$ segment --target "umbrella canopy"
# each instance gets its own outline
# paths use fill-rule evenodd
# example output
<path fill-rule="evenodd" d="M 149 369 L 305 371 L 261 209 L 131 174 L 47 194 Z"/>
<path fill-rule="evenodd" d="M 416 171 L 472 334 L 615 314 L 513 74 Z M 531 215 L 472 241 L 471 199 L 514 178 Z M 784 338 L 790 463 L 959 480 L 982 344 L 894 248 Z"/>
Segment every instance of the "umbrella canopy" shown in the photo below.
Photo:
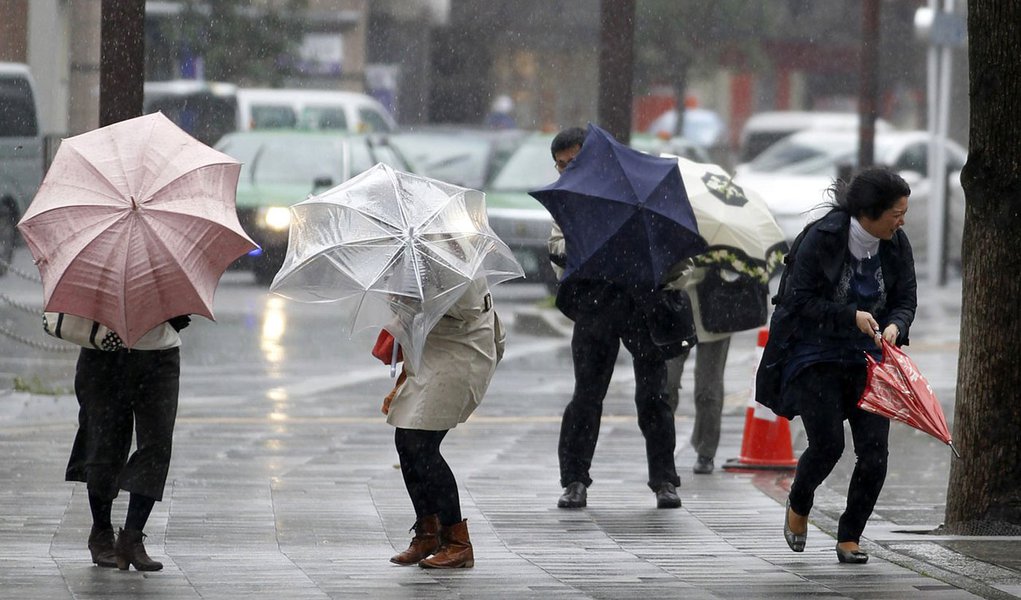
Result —
<path fill-rule="evenodd" d="M 765 283 L 777 271 L 788 248 L 784 235 L 763 199 L 754 191 L 735 184 L 723 168 L 714 164 L 699 163 L 680 157 L 661 155 L 676 160 L 700 233 L 709 245 L 708 250 L 695 259 L 697 264 L 704 266 L 718 266 L 753 277 Z"/>
<path fill-rule="evenodd" d="M 604 280 L 654 289 L 662 282 L 665 274 L 679 261 L 702 253 L 706 248 L 706 242 L 701 236 L 675 160 L 651 156 L 621 144 L 605 131 L 591 123 L 581 150 L 556 182 L 529 193 L 547 208 L 564 233 L 567 251 L 567 261 L 563 280 L 573 276 Z"/>
<path fill-rule="evenodd" d="M 400 343 L 408 361 L 417 367 L 429 331 L 476 279 L 486 278 L 491 285 L 524 275 L 511 251 L 488 226 L 484 193 L 396 170 L 382 163 L 319 195 L 293 205 L 288 247 L 284 261 L 271 286 L 271 291 L 288 298 L 306 302 L 342 302 L 350 315 L 350 334 L 367 327 L 385 327 Z"/>
<path fill-rule="evenodd" d="M 866 353 L 868 364 L 867 383 L 858 404 L 860 408 L 891 419 L 899 421 L 930 435 L 949 445 L 956 455 L 960 456 L 953 444 L 943 411 L 932 389 L 915 364 L 905 353 L 883 339 L 883 361 L 878 362 Z"/>
<path fill-rule="evenodd" d="M 45 310 L 72 314 L 98 321 L 116 332 L 129 348 L 150 329 L 175 315 L 198 314 L 213 319 L 212 304 L 216 286 L 225 269 L 240 256 L 256 247 L 240 226 L 235 209 L 235 192 L 241 164 L 192 138 L 159 112 L 107 126 L 63 141 L 38 192 L 18 225 L 42 275 Z"/>

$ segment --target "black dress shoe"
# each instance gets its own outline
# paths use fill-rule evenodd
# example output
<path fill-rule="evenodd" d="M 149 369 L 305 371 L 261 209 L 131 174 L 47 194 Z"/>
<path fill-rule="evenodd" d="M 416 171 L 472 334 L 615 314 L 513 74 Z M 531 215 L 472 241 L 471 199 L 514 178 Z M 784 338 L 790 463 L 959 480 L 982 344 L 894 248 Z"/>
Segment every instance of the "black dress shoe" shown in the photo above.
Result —
<path fill-rule="evenodd" d="M 560 508 L 582 508 L 586 506 L 587 502 L 587 489 L 583 482 L 576 481 L 569 484 L 562 495 L 559 499 L 557 505 Z"/>
<path fill-rule="evenodd" d="M 856 551 L 850 551 L 842 549 L 838 544 L 835 549 L 839 563 L 861 564 L 868 563 L 869 555 L 860 549 Z"/>
<path fill-rule="evenodd" d="M 796 534 L 792 532 L 789 525 L 790 503 L 788 498 L 785 509 L 784 529 L 783 530 L 785 540 L 792 551 L 797 552 L 803 552 L 807 541 L 807 532 L 804 534 Z"/>
<path fill-rule="evenodd" d="M 693 473 L 698 474 L 711 474 L 714 470 L 714 461 L 713 457 L 698 455 L 695 465 L 693 467 Z"/>
<path fill-rule="evenodd" d="M 676 492 L 675 485 L 669 482 L 665 482 L 656 489 L 657 508 L 663 509 L 668 508 L 680 508 L 682 505 L 681 500 Z"/>

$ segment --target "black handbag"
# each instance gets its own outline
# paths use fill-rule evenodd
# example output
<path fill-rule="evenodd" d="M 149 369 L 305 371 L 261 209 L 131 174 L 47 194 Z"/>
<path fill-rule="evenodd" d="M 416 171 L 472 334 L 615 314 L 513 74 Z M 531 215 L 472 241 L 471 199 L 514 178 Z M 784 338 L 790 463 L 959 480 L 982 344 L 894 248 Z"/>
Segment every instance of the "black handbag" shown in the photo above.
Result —
<path fill-rule="evenodd" d="M 685 291 L 677 289 L 660 289 L 654 293 L 645 307 L 645 315 L 651 339 L 663 356 L 668 359 L 679 356 L 690 350 L 697 342 L 697 337 L 691 300 Z"/>
<path fill-rule="evenodd" d="M 763 326 L 767 323 L 769 290 L 768 285 L 753 277 L 727 270 L 725 274 L 722 269 L 712 268 L 707 271 L 704 278 L 696 287 L 702 325 L 706 331 L 716 333 L 727 333 L 748 330 Z"/>

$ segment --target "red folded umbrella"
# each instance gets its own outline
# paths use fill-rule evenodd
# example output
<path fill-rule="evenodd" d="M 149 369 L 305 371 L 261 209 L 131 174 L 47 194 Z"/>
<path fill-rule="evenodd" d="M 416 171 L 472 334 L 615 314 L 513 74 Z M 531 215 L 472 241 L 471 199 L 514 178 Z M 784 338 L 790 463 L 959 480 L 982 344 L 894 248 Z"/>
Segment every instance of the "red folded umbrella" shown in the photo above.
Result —
<path fill-rule="evenodd" d="M 866 353 L 868 364 L 867 383 L 857 406 L 865 410 L 906 424 L 936 438 L 949 445 L 956 456 L 961 457 L 953 444 L 943 411 L 931 387 L 912 360 L 902 351 L 883 339 L 883 361 L 878 362 Z"/>

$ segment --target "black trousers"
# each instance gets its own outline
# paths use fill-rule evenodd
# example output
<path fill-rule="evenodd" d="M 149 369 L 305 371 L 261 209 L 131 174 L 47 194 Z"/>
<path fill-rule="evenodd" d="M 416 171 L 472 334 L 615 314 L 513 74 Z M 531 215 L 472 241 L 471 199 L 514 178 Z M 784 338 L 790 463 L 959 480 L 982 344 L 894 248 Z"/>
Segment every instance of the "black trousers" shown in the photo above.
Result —
<path fill-rule="evenodd" d="M 439 446 L 449 430 L 436 431 L 396 428 L 395 433 L 395 445 L 399 458 L 402 473 L 408 493 L 414 507 L 417 520 L 432 514 L 437 514 L 442 525 L 449 526 L 462 521 L 456 481 L 450 467 L 440 453 Z"/>
<path fill-rule="evenodd" d="M 598 437 L 603 405 L 621 343 L 632 353 L 636 384 L 635 401 L 639 426 L 645 439 L 648 468 L 648 485 L 654 490 L 667 481 L 680 486 L 674 459 L 676 441 L 674 417 L 666 392 L 666 361 L 649 338 L 648 330 L 634 314 L 610 313 L 583 313 L 576 317 L 571 344 L 575 378 L 574 393 L 563 414 L 558 450 L 561 487 L 576 481 L 591 485 L 590 469 Z"/>
<path fill-rule="evenodd" d="M 889 420 L 858 408 L 856 404 L 865 386 L 866 367 L 835 363 L 818 363 L 806 367 L 788 383 L 785 394 L 794 394 L 808 438 L 808 447 L 800 457 L 789 497 L 791 507 L 797 514 L 808 515 L 814 503 L 814 492 L 830 473 L 842 455 L 844 448 L 844 419 L 850 423 L 856 462 L 849 484 L 846 507 L 839 520 L 837 542 L 858 542 L 880 494 L 887 473 Z"/>
<path fill-rule="evenodd" d="M 67 481 L 87 482 L 89 493 L 106 500 L 115 499 L 120 489 L 162 501 L 171 456 L 173 432 L 178 403 L 180 366 L 180 348 L 154 351 L 104 351 L 82 348 L 76 365 L 75 390 L 79 405 L 79 428 L 75 438 L 65 475 Z M 134 428 L 136 450 L 130 453 Z"/>

